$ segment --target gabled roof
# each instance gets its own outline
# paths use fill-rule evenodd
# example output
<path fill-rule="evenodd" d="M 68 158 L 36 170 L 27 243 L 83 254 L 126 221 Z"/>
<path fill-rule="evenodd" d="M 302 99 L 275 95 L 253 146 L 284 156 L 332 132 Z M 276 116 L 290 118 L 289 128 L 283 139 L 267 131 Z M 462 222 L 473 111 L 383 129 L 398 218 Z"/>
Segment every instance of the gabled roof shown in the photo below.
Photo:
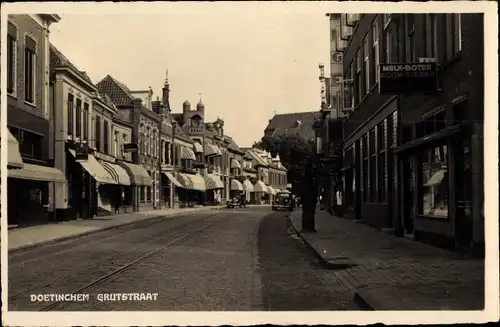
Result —
<path fill-rule="evenodd" d="M 50 64 L 50 69 L 53 71 L 54 68 L 67 68 L 71 69 L 74 73 L 84 80 L 92 85 L 94 85 L 92 81 L 86 73 L 86 72 L 78 70 L 78 68 L 59 50 L 51 43 L 49 44 Z"/>
<path fill-rule="evenodd" d="M 225 135 L 225 138 L 229 140 L 228 149 L 234 151 L 232 152 L 237 152 L 243 154 L 246 152 L 239 148 L 239 147 L 233 139 L 229 136 Z"/>
<path fill-rule="evenodd" d="M 131 93 L 130 89 L 124 84 L 118 81 L 111 76 L 109 74 L 96 84 L 99 91 L 104 94 L 107 94 L 113 103 L 118 106 L 123 105 L 130 105 L 132 100 L 135 98 Z"/>
<path fill-rule="evenodd" d="M 286 135 L 298 135 L 306 141 L 307 141 L 314 137 L 313 123 L 315 119 L 320 117 L 320 113 L 316 111 L 317 112 L 307 112 L 284 114 L 280 114 L 276 115 L 270 120 L 268 125 L 265 130 L 265 134 L 272 134 L 273 136 Z"/>
<path fill-rule="evenodd" d="M 252 158 L 256 163 L 258 165 L 266 166 L 266 167 L 270 165 L 257 153 L 253 150 L 246 151 Z"/>

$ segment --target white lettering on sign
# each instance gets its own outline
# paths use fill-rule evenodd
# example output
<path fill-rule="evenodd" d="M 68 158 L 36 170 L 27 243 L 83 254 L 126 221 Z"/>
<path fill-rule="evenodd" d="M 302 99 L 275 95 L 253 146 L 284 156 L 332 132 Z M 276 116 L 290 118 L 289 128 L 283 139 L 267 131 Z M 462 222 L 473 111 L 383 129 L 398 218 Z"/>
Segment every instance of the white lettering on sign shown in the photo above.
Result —
<path fill-rule="evenodd" d="M 429 64 L 390 64 L 388 65 L 381 65 L 382 71 L 383 72 L 412 72 L 429 71 L 433 71 L 433 65 Z"/>
<path fill-rule="evenodd" d="M 426 78 L 435 77 L 435 72 L 433 71 L 404 71 L 402 72 L 381 72 L 380 77 L 389 79 L 394 78 Z"/>

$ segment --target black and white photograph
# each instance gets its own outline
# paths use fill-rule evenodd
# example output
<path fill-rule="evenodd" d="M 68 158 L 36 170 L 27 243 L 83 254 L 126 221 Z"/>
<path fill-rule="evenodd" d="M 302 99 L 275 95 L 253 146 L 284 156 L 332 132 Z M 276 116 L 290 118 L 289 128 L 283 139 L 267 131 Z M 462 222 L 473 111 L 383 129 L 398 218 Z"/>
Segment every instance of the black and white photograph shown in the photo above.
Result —
<path fill-rule="evenodd" d="M 44 325 L 56 326 L 277 324 L 440 323 L 499 320 L 498 139 L 498 25 L 496 1 L 458 1 L 417 3 L 244 1 L 240 2 L 118 3 L 2 3 L 1 94 L 1 185 L 2 323 L 9 326 Z"/>

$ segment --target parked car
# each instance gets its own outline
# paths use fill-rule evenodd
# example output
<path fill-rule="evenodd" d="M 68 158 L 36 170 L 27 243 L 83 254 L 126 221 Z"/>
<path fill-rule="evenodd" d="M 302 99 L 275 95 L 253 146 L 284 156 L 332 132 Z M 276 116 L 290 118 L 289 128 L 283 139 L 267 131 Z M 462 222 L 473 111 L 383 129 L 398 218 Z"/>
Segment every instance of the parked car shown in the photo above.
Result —
<path fill-rule="evenodd" d="M 276 195 L 276 199 L 273 201 L 272 206 L 272 210 L 275 211 L 280 210 L 284 210 L 293 211 L 295 206 L 294 201 L 295 203 L 295 201 L 290 193 L 291 192 L 278 192 Z"/>
<path fill-rule="evenodd" d="M 244 198 L 232 198 L 228 200 L 226 204 L 227 208 L 234 208 L 237 206 L 242 207 L 246 207 L 246 202 Z"/>

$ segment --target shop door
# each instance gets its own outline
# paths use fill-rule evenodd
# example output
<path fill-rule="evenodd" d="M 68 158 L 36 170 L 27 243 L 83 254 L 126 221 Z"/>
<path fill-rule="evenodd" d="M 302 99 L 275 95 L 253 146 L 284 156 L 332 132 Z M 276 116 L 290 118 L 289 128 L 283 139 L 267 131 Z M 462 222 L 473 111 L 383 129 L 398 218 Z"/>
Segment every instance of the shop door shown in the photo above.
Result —
<path fill-rule="evenodd" d="M 402 200 L 402 208 L 403 222 L 404 234 L 413 234 L 414 230 L 414 189 L 415 191 L 413 176 L 413 156 L 406 156 L 402 158 L 401 164 L 402 168 L 402 194 L 401 192 Z"/>
<path fill-rule="evenodd" d="M 458 246 L 462 247 L 466 247 L 470 246 L 473 239 L 473 227 L 472 204 L 472 177 L 471 164 L 470 143 L 470 139 L 464 139 L 456 143 L 456 156 L 455 165 L 456 169 L 455 178 L 455 185 L 454 189 L 456 193 L 455 213 L 456 241 Z"/>

